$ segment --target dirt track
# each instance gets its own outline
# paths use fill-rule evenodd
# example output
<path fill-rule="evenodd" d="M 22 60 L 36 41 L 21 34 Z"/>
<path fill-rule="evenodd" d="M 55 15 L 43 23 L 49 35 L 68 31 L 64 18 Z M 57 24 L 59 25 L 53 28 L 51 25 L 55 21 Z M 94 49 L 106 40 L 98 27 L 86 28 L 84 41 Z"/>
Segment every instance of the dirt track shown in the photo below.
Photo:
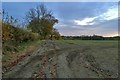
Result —
<path fill-rule="evenodd" d="M 100 67 L 100 63 L 97 62 L 95 57 L 91 54 L 86 54 L 86 51 L 91 49 L 91 47 L 77 44 L 71 43 L 60 43 L 53 41 L 49 41 L 42 43 L 38 49 L 32 54 L 27 56 L 9 71 L 4 74 L 3 77 L 6 78 L 91 78 L 108 77 L 117 77 L 117 76 L 116 72 L 112 71 L 113 70 L 105 69 Z"/>

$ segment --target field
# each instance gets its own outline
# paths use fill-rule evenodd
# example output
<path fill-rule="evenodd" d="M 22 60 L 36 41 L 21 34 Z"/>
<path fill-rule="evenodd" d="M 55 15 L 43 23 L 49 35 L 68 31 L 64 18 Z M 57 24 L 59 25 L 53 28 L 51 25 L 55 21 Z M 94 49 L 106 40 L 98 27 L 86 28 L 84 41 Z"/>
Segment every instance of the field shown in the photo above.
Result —
<path fill-rule="evenodd" d="M 29 53 L 30 54 L 26 56 L 9 70 L 3 73 L 3 77 L 6 78 L 114 78 L 118 77 L 118 41 L 106 40 L 57 40 L 53 41 L 49 40 L 47 41 L 42 41 L 38 47 L 33 52 Z"/>

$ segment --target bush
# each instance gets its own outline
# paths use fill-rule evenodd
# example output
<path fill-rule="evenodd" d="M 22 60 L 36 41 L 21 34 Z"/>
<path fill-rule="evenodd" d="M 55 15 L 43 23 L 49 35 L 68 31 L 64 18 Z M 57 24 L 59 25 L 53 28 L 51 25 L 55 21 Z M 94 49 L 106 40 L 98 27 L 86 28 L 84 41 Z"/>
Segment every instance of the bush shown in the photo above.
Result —
<path fill-rule="evenodd" d="M 15 27 L 11 25 L 4 23 L 3 22 L 2 29 L 2 35 L 3 49 L 4 53 L 7 52 L 16 51 L 15 47 L 16 48 L 18 45 L 19 47 L 19 44 L 30 41 L 34 41 L 39 39 L 39 35 L 36 33 L 31 32 L 27 30 L 21 28 Z"/>

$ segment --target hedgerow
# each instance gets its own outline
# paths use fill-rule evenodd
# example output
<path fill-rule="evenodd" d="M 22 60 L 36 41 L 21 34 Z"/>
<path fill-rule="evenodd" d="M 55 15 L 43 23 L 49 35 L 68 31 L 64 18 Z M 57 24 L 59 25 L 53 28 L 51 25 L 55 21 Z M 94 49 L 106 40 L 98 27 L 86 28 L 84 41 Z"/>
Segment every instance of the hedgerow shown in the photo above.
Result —
<path fill-rule="evenodd" d="M 17 51 L 16 47 L 17 49 L 17 45 L 18 46 L 23 43 L 31 41 L 34 41 L 39 39 L 39 35 L 36 33 L 31 32 L 22 28 L 15 27 L 9 24 L 3 23 L 2 26 L 2 37 L 3 49 L 3 53 L 6 53 L 12 51 Z"/>

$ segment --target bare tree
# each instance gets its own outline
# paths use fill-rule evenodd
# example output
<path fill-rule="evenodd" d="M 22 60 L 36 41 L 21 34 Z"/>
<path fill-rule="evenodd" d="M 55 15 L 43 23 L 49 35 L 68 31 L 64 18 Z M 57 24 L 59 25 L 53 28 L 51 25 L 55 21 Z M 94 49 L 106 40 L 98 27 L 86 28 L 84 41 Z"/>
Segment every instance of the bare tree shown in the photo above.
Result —
<path fill-rule="evenodd" d="M 42 4 L 38 5 L 35 9 L 33 8 L 30 9 L 26 15 L 26 19 L 30 22 L 31 20 L 38 19 L 47 19 L 51 21 L 51 19 L 53 23 L 53 21 L 56 22 L 57 21 L 58 22 L 56 18 L 55 20 L 55 17 L 53 15 L 52 10 L 48 10 L 45 6 L 44 4 Z"/>
<path fill-rule="evenodd" d="M 36 10 L 32 8 L 28 11 L 28 12 L 26 16 L 26 20 L 29 22 L 34 19 L 35 19 L 37 14 L 36 15 Z"/>

